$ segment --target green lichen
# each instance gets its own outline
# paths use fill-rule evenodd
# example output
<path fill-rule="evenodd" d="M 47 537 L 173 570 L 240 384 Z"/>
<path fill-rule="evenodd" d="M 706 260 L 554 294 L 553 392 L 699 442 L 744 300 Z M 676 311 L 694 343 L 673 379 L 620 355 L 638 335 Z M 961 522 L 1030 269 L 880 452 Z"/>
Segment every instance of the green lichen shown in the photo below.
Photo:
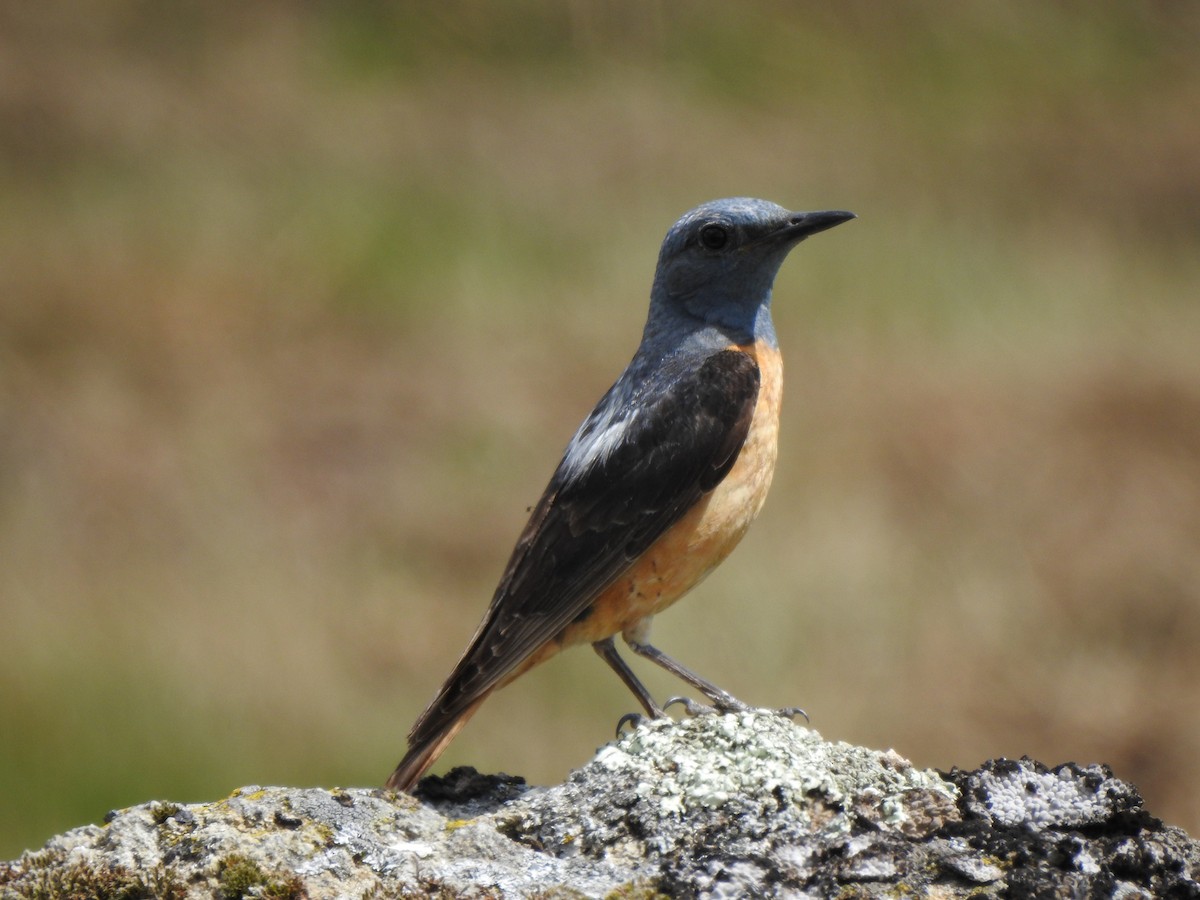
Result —
<path fill-rule="evenodd" d="M 335 828 L 330 824 L 326 822 L 316 822 L 312 824 L 312 830 L 322 846 L 329 847 L 333 845 L 337 832 Z"/>
<path fill-rule="evenodd" d="M 225 800 L 237 799 L 257 800 L 267 795 L 268 791 L 266 788 L 255 786 L 251 787 L 242 787 L 234 790 Z"/>
<path fill-rule="evenodd" d="M 0 865 L 0 892 L 6 897 L 15 897 L 24 900 L 185 900 L 186 889 L 171 869 L 159 866 L 144 872 L 136 872 L 121 866 L 96 866 L 80 861 L 65 864 L 66 854 L 59 849 L 25 855 L 14 863 Z"/>
<path fill-rule="evenodd" d="M 157 825 L 161 825 L 165 824 L 167 820 L 176 815 L 182 807 L 176 803 L 165 803 L 154 803 L 151 809 L 151 815 L 153 820 Z"/>
<path fill-rule="evenodd" d="M 275 900 L 299 900 L 305 896 L 303 882 L 295 875 L 272 878 L 267 876 L 257 864 L 242 854 L 230 854 L 219 861 L 218 868 L 219 888 L 218 895 L 221 900 L 242 900 L 250 896 Z"/>
<path fill-rule="evenodd" d="M 639 880 L 620 886 L 607 894 L 603 900 L 670 900 L 668 895 L 658 890 L 657 883 L 653 880 Z"/>
<path fill-rule="evenodd" d="M 159 838 L 161 846 L 170 850 L 172 859 L 191 861 L 199 860 L 206 855 L 207 851 L 203 842 L 191 833 L 172 828 L 167 830 Z"/>
<path fill-rule="evenodd" d="M 298 876 L 293 875 L 277 880 L 268 881 L 259 896 L 273 900 L 303 900 L 307 895 L 302 881 Z"/>
<path fill-rule="evenodd" d="M 218 872 L 221 900 L 242 900 L 252 888 L 261 886 L 266 880 L 260 868 L 245 856 L 240 854 L 232 854 L 221 859 L 218 865 Z"/>

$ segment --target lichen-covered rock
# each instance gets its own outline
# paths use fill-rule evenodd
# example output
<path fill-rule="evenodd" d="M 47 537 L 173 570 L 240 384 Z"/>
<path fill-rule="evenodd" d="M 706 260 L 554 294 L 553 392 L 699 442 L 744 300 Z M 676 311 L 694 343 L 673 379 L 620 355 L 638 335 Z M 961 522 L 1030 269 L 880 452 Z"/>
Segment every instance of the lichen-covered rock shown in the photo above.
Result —
<path fill-rule="evenodd" d="M 466 768 L 423 781 L 415 797 L 364 789 L 243 788 L 224 800 L 202 804 L 149 803 L 110 814 L 105 823 L 76 829 L 0 868 L 0 898 L 272 898 L 545 897 L 1002 897 L 1200 897 L 1200 845 L 1145 813 L 1136 791 L 1102 767 L 1060 766 L 1052 770 L 1028 760 L 991 762 L 972 772 L 935 773 L 916 769 L 897 755 L 824 741 L 815 732 L 768 713 L 743 713 L 647 722 L 604 749 L 560 786 L 528 789 L 520 778 L 480 775 Z"/>
<path fill-rule="evenodd" d="M 978 770 L 959 777 L 967 809 L 977 819 L 997 826 L 1019 826 L 1033 830 L 1078 828 L 1111 820 L 1119 814 L 1138 810 L 1142 801 L 1133 787 L 1114 778 L 1107 767 L 1095 765 L 1086 768 L 1073 764 L 1063 764 L 1051 770 L 1033 761 L 998 760 L 989 762 Z"/>
<path fill-rule="evenodd" d="M 778 716 L 749 713 L 649 722 L 618 743 L 605 748 L 564 785 L 529 796 L 500 815 L 511 833 L 535 839 L 536 845 L 556 855 L 578 854 L 649 871 L 671 895 L 723 890 L 731 896 L 747 896 L 763 885 L 805 885 L 826 862 L 826 852 L 812 853 L 815 847 L 848 849 L 859 878 L 879 862 L 866 845 L 854 846 L 856 836 L 869 833 L 883 843 L 929 835 L 948 821 L 958 820 L 958 790 L 935 773 L 916 769 L 900 756 L 822 740 L 819 735 Z"/>

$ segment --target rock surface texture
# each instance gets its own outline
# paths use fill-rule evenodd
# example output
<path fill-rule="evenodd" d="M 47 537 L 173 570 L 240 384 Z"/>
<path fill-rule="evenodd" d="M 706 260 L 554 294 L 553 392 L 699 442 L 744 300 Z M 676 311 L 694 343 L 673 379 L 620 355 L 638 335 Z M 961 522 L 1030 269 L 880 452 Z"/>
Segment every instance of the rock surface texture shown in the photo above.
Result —
<path fill-rule="evenodd" d="M 528 789 L 521 779 L 458 770 L 423 782 L 416 798 L 365 789 L 242 788 L 219 802 L 196 804 L 153 802 L 111 813 L 104 824 L 83 827 L 54 838 L 42 849 L 0 866 L 0 897 L 200 898 L 619 897 L 1200 897 L 1200 844 L 1147 814 L 1136 791 L 1101 766 L 1047 768 L 1033 761 L 993 760 L 974 772 L 920 771 L 896 754 L 823 741 L 816 732 L 769 713 L 739 713 L 647 722 L 607 747 L 560 786 Z"/>

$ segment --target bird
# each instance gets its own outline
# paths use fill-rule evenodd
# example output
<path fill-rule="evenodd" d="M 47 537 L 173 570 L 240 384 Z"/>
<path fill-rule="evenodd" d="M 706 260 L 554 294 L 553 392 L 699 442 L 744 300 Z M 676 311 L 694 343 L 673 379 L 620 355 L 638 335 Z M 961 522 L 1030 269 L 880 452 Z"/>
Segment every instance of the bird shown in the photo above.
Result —
<path fill-rule="evenodd" d="M 667 232 L 659 253 L 642 339 L 631 361 L 575 432 L 516 544 L 485 614 L 457 665 L 412 727 L 406 753 L 385 784 L 389 790 L 410 791 L 489 695 L 570 645 L 591 644 L 653 719 L 666 714 L 615 648 L 614 637 L 619 633 L 630 650 L 668 670 L 707 697 L 716 711 L 751 709 L 731 694 L 689 670 L 648 642 L 651 619 L 694 587 L 732 552 L 764 504 L 776 462 L 782 382 L 781 357 L 770 311 L 774 280 L 788 252 L 808 237 L 856 217 L 848 211 L 793 212 L 766 200 L 742 197 L 709 201 L 685 213 Z"/>

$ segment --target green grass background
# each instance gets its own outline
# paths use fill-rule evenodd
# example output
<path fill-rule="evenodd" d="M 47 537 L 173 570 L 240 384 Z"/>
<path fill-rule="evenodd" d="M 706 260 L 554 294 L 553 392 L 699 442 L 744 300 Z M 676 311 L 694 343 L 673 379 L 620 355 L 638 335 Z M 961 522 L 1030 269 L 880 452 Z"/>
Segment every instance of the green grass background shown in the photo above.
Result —
<path fill-rule="evenodd" d="M 801 209 L 850 208 L 862 218 L 805 244 L 784 267 L 775 296 L 787 376 L 780 467 L 764 515 L 726 566 L 656 624 L 658 644 L 749 702 L 805 706 L 824 736 L 896 749 L 922 766 L 971 767 L 998 755 L 1110 763 L 1168 821 L 1200 831 L 1200 70 L 1200 7 L 1182 2 L 630 3 L 9 3 L 0 16 L 0 859 L 133 802 L 216 798 L 243 784 L 378 785 L 402 752 L 406 732 L 473 632 L 516 535 L 574 427 L 630 356 L 639 334 L 658 241 L 678 214 L 704 199 L 748 193 Z M 553 782 L 587 759 L 634 702 L 591 652 L 569 652 L 490 700 L 443 759 Z M 664 697 L 680 686 L 639 666 Z"/>

